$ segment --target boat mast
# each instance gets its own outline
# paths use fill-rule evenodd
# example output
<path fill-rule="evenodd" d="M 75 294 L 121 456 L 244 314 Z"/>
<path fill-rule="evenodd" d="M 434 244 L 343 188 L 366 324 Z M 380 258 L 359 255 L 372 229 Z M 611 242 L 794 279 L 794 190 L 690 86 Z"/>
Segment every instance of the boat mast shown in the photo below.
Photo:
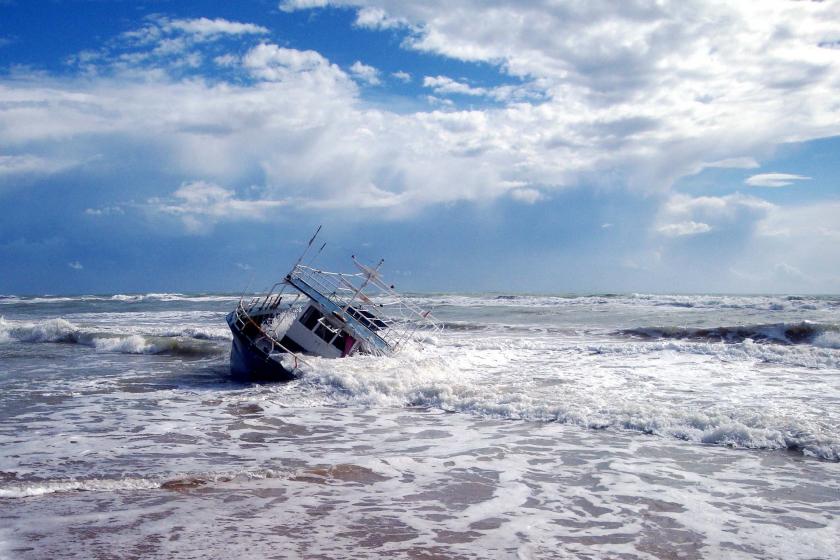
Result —
<path fill-rule="evenodd" d="M 385 261 L 381 259 L 374 269 L 370 269 L 362 265 L 356 259 L 354 254 L 350 256 L 360 269 L 365 270 L 365 279 L 361 286 L 357 288 L 353 295 L 342 310 L 345 314 L 353 302 L 368 284 L 374 276 L 376 276 L 379 269 Z"/>
<path fill-rule="evenodd" d="M 315 232 L 309 241 L 306 247 L 301 255 L 298 259 L 293 267 L 293 271 L 302 262 L 308 251 L 311 247 L 314 241 L 322 228 L 322 225 L 319 225 Z"/>

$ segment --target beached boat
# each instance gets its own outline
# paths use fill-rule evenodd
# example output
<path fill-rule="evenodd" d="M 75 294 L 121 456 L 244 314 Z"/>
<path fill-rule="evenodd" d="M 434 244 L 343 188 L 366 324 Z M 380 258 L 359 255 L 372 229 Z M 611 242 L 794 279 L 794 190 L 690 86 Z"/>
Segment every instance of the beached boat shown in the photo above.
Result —
<path fill-rule="evenodd" d="M 381 259 L 375 267 L 368 267 L 351 256 L 357 272 L 347 273 L 325 271 L 302 263 L 318 234 L 319 227 L 304 252 L 287 275 L 267 292 L 247 301 L 241 297 L 236 307 L 226 318 L 233 335 L 230 359 L 231 372 L 238 377 L 266 380 L 291 380 L 299 375 L 309 356 L 325 358 L 342 358 L 357 354 L 390 355 L 420 332 L 438 331 L 439 327 L 429 311 L 422 310 L 402 297 L 380 277 Z"/>

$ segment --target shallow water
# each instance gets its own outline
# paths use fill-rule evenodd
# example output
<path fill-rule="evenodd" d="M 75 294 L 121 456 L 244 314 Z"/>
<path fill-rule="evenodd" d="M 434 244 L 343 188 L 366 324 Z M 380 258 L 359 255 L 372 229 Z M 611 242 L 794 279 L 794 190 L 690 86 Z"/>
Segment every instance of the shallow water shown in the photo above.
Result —
<path fill-rule="evenodd" d="M 72 298 L 2 298 L 0 312 L 0 558 L 78 557 L 225 558 L 238 553 L 255 557 L 560 558 L 833 558 L 840 544 L 840 299 L 827 297 L 426 295 L 413 298 L 447 324 L 446 331 L 391 358 L 357 357 L 338 361 L 317 360 L 301 379 L 288 384 L 250 385 L 232 382 L 227 372 L 228 333 L 223 318 L 237 299 L 222 295 L 153 294 Z"/>

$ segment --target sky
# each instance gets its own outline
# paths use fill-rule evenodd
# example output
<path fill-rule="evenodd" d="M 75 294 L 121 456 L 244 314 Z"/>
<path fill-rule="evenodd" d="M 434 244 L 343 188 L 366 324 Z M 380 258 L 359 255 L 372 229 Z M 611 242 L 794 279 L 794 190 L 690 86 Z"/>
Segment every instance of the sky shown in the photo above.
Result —
<path fill-rule="evenodd" d="M 0 294 L 61 294 L 240 291 L 247 286 L 262 287 L 283 276 L 319 224 L 327 243 L 318 265 L 346 270 L 351 253 L 373 263 L 384 257 L 384 275 L 406 291 L 577 293 L 633 292 L 710 293 L 840 293 L 840 1 L 563 1 L 240 0 L 236 2 L 144 0 L 0 0 Z"/>

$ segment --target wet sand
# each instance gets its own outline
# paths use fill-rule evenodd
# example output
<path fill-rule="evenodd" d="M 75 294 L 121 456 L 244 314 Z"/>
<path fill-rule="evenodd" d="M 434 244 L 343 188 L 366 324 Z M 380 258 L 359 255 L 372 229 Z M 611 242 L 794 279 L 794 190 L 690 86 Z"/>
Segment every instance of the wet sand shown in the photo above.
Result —
<path fill-rule="evenodd" d="M 156 478 L 142 475 L 91 480 L 79 489 L 1 501 L 0 557 L 13 558 L 387 558 L 831 558 L 840 547 L 840 465 L 787 453 L 702 446 L 641 434 L 586 430 L 562 424 L 488 420 L 419 409 L 379 410 L 376 414 L 350 409 L 273 410 L 264 403 L 244 403 L 231 412 L 235 435 L 254 447 L 237 472 L 173 473 Z"/>

